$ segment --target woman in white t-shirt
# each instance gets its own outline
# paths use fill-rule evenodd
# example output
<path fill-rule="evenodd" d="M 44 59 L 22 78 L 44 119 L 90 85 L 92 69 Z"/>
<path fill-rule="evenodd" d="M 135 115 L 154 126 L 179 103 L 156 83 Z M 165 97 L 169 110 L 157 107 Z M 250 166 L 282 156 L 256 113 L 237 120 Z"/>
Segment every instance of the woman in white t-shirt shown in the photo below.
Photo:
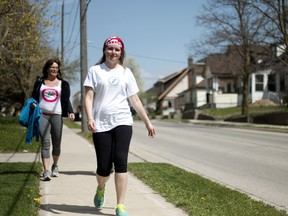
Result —
<path fill-rule="evenodd" d="M 103 56 L 97 64 L 89 69 L 84 85 L 86 90 L 85 101 L 85 108 L 88 121 L 87 122 L 88 129 L 93 133 L 93 138 L 97 160 L 97 169 L 96 176 L 98 185 L 96 193 L 94 197 L 94 203 L 96 208 L 101 209 L 103 206 L 105 198 L 105 185 L 109 178 L 112 167 L 114 164 L 115 176 L 115 183 L 117 199 L 116 215 L 121 216 L 129 216 L 124 205 L 123 206 L 127 183 L 127 166 L 129 146 L 132 135 L 132 128 L 133 120 L 129 105 L 128 100 L 145 124 L 149 136 L 153 138 L 156 134 L 155 130 L 148 117 L 140 100 L 137 95 L 139 90 L 133 74 L 129 68 L 122 66 L 125 58 L 124 42 L 118 37 L 110 37 L 104 42 L 103 49 Z"/>

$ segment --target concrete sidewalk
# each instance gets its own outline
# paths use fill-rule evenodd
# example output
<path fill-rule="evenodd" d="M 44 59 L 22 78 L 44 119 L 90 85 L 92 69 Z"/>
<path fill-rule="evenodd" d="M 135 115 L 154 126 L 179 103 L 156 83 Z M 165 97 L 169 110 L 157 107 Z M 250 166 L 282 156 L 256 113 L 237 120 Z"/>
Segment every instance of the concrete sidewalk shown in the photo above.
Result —
<path fill-rule="evenodd" d="M 96 162 L 94 147 L 86 140 L 78 135 L 74 129 L 70 129 L 64 126 L 63 130 L 62 151 L 59 163 L 59 168 L 60 176 L 55 178 L 48 182 L 41 182 L 41 205 L 40 216 L 55 215 L 115 215 L 116 196 L 115 192 L 113 174 L 106 187 L 106 203 L 102 210 L 98 210 L 94 207 L 93 200 L 97 185 L 95 176 Z M 160 196 L 132 175 L 129 172 L 128 180 L 128 184 L 125 203 L 130 216 L 180 216 L 189 215 L 167 202 Z M 131 154 L 129 156 L 129 162 L 139 162 L 140 160 Z"/>

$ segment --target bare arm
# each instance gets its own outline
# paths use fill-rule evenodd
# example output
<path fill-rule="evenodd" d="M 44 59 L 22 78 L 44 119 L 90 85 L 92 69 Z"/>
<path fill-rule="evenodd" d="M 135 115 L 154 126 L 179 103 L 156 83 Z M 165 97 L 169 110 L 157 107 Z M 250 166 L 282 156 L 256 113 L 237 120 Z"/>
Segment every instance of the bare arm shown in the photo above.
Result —
<path fill-rule="evenodd" d="M 149 135 L 152 139 L 156 134 L 156 131 L 154 127 L 150 121 L 150 120 L 147 115 L 143 106 L 137 94 L 133 95 L 128 98 L 131 104 L 144 123 L 148 131 L 148 137 Z"/>
<path fill-rule="evenodd" d="M 87 125 L 89 130 L 93 132 L 96 132 L 96 124 L 94 119 L 93 118 L 92 108 L 93 104 L 94 91 L 93 90 L 91 87 L 85 87 L 86 94 L 85 95 L 85 110 L 87 118 Z"/>

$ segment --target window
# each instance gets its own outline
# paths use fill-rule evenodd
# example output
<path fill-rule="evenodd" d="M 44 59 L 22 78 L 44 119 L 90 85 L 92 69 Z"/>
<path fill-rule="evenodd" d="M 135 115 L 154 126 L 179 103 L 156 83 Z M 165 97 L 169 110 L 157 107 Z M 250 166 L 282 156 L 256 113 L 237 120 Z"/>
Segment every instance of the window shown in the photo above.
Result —
<path fill-rule="evenodd" d="M 256 91 L 263 91 L 263 84 L 264 76 L 260 74 L 259 74 L 255 76 L 256 80 L 255 78 L 255 87 Z"/>
<path fill-rule="evenodd" d="M 276 90 L 276 78 L 275 74 L 269 74 L 268 77 L 268 91 L 272 91 L 275 92 Z"/>

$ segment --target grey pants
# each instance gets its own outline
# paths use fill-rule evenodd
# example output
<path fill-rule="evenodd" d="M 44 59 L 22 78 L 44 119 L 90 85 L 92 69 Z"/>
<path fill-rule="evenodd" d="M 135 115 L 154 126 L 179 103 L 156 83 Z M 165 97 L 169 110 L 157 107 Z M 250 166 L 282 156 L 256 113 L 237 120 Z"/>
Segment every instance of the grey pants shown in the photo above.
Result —
<path fill-rule="evenodd" d="M 51 137 L 52 143 L 52 155 L 57 156 L 59 156 L 61 151 L 62 127 L 63 129 L 63 120 L 61 115 L 48 115 L 42 114 L 42 116 L 40 124 L 40 135 L 42 144 L 41 153 L 42 158 L 50 158 L 50 145 L 51 147 L 50 139 Z"/>

